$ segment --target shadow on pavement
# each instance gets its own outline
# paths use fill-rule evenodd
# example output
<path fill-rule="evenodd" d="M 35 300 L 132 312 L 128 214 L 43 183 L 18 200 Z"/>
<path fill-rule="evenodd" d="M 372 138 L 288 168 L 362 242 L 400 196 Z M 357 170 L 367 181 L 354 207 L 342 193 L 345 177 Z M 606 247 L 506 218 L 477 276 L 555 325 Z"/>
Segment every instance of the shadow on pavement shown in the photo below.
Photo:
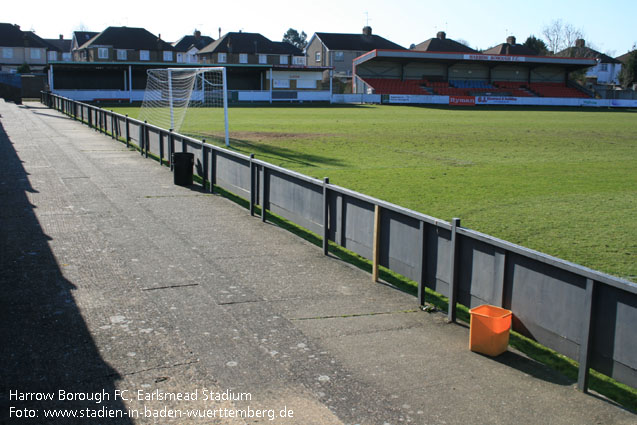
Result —
<path fill-rule="evenodd" d="M 44 232 L 35 213 L 36 206 L 30 203 L 29 194 L 36 194 L 13 144 L 0 122 L 0 372 L 0 424 L 59 423 L 109 423 L 126 424 L 132 422 L 122 413 L 126 410 L 121 400 L 115 398 L 115 383 L 120 376 L 102 359 L 73 296 L 74 285 L 64 277 L 49 245 L 50 238 Z M 76 414 L 76 418 L 45 418 L 45 409 L 61 409 L 69 415 Z M 110 419 L 109 415 L 124 416 Z"/>

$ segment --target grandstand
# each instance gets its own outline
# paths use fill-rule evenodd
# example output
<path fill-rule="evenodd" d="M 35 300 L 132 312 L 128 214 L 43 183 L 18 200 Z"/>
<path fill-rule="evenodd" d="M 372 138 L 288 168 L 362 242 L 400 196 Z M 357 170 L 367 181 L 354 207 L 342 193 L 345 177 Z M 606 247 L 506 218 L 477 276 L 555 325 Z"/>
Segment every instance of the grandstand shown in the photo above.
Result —
<path fill-rule="evenodd" d="M 409 51 L 375 50 L 354 59 L 354 89 L 357 94 L 401 95 L 403 103 L 406 96 L 413 96 L 413 103 L 428 103 L 422 96 L 475 98 L 487 104 L 492 96 L 495 103 L 542 104 L 562 104 L 560 99 L 591 99 L 585 89 L 568 80 L 570 72 L 596 65 L 596 61 L 588 58 L 572 58 L 514 54 L 493 54 L 476 52 L 465 46 L 447 39 L 445 33 L 438 33 L 437 37 L 421 44 Z M 507 43 L 486 52 L 495 51 L 518 52 L 529 53 L 515 43 L 515 37 L 508 37 Z M 454 51 L 439 51 L 446 48 Z M 439 98 L 436 103 L 441 103 Z"/>

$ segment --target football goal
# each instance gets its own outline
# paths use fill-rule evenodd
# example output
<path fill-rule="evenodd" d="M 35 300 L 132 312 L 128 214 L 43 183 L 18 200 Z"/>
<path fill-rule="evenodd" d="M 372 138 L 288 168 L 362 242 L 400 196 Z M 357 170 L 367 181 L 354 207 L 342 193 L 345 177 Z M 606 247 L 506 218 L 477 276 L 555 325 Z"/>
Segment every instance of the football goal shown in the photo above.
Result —
<path fill-rule="evenodd" d="M 140 114 L 140 118 L 151 124 L 183 134 L 208 140 L 212 138 L 222 140 L 229 146 L 227 87 L 225 67 L 210 67 L 208 68 L 175 68 L 153 69 L 147 70 L 147 84 Z"/>

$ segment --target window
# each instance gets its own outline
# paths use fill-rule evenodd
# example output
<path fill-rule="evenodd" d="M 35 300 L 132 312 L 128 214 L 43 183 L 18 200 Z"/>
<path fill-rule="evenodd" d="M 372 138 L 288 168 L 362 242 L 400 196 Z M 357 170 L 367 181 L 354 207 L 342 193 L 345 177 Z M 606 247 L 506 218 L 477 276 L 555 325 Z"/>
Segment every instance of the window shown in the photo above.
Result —
<path fill-rule="evenodd" d="M 164 51 L 163 54 L 163 60 L 166 61 L 173 61 L 173 52 L 171 51 Z"/>
<path fill-rule="evenodd" d="M 334 61 L 337 62 L 343 62 L 344 60 L 344 52 L 342 51 L 335 51 L 334 54 Z"/>
<path fill-rule="evenodd" d="M 606 63 L 601 63 L 600 66 L 600 71 L 603 72 L 608 72 L 608 64 Z"/>
<path fill-rule="evenodd" d="M 108 48 L 98 48 L 98 58 L 101 59 L 108 59 Z"/>
<path fill-rule="evenodd" d="M 226 63 L 227 59 L 227 54 L 225 53 L 218 53 L 218 63 Z"/>
<path fill-rule="evenodd" d="M 244 53 L 241 53 L 240 55 L 239 62 L 243 64 L 244 64 L 248 63 L 248 55 Z"/>
<path fill-rule="evenodd" d="M 315 62 L 321 62 L 321 52 L 316 52 L 315 55 Z"/>
<path fill-rule="evenodd" d="M 40 59 L 41 57 L 41 53 L 40 49 L 36 48 L 31 48 L 30 51 L 30 58 L 33 59 Z"/>
<path fill-rule="evenodd" d="M 4 49 L 3 47 L 3 58 L 5 59 L 9 59 L 13 58 L 13 48 L 9 48 L 5 47 Z"/>
<path fill-rule="evenodd" d="M 147 50 L 140 50 L 139 55 L 140 60 L 146 61 L 150 60 L 149 53 L 149 51 Z"/>
<path fill-rule="evenodd" d="M 49 51 L 47 56 L 49 61 L 56 61 L 57 59 L 57 52 L 55 51 Z"/>
<path fill-rule="evenodd" d="M 293 58 L 293 64 L 296 65 L 305 65 L 305 57 L 303 56 L 296 56 L 294 57 Z"/>
<path fill-rule="evenodd" d="M 285 65 L 289 64 L 288 63 L 288 56 L 286 55 L 280 55 L 280 64 Z"/>
<path fill-rule="evenodd" d="M 178 63 L 182 63 L 185 62 L 184 58 L 184 54 L 182 53 L 177 53 L 177 61 Z"/>
<path fill-rule="evenodd" d="M 267 56 L 263 54 L 260 54 L 259 57 L 259 64 L 267 64 Z"/>
<path fill-rule="evenodd" d="M 127 51 L 122 49 L 118 49 L 117 52 L 117 59 L 120 60 L 126 60 L 127 58 Z"/>

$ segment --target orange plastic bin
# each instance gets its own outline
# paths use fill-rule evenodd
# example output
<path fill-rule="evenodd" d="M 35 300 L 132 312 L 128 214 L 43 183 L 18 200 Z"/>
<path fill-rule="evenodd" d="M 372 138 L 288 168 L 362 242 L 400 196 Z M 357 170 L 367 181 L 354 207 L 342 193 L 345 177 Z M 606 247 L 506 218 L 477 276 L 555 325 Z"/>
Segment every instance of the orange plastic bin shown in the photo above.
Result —
<path fill-rule="evenodd" d="M 481 305 L 470 310 L 471 317 L 470 324 L 470 350 L 491 356 L 498 356 L 507 350 L 512 319 L 512 311 L 498 307 L 489 305 Z"/>

